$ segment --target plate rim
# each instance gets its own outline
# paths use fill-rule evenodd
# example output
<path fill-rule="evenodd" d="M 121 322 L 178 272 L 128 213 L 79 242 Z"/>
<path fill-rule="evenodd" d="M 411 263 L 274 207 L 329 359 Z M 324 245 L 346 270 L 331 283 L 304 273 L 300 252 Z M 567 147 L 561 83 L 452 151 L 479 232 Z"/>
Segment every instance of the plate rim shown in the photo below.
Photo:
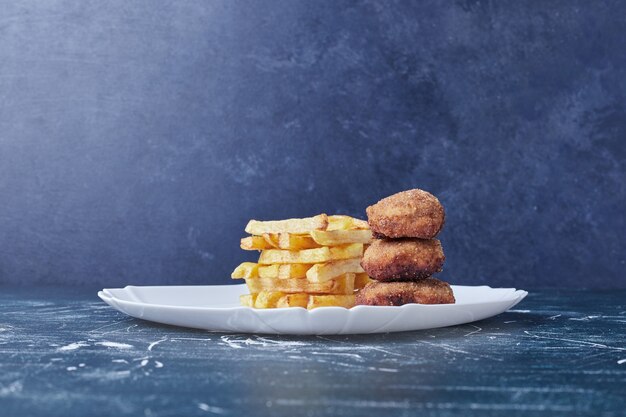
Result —
<path fill-rule="evenodd" d="M 210 306 L 192 306 L 172 305 L 123 300 L 115 297 L 109 290 L 124 290 L 130 287 L 135 288 L 208 287 L 224 287 L 245 286 L 245 284 L 219 284 L 215 285 L 200 285 L 146 286 L 127 285 L 122 288 L 104 288 L 96 293 L 101 300 L 110 305 L 105 299 L 114 300 L 115 303 L 126 304 L 132 306 L 147 306 L 166 309 L 211 311 L 218 310 L 222 312 L 230 310 L 233 311 L 251 310 L 259 314 L 274 314 L 278 312 L 303 310 L 310 314 L 319 314 L 315 311 L 328 311 L 329 309 L 340 310 L 345 310 L 349 312 L 356 312 L 366 310 L 396 310 L 412 308 L 429 309 L 434 309 L 455 306 L 466 306 L 487 305 L 505 302 L 515 302 L 509 309 L 513 307 L 523 300 L 529 293 L 528 291 L 510 287 L 493 287 L 486 285 L 473 286 L 459 285 L 452 285 L 452 287 L 481 288 L 486 288 L 492 290 L 500 289 L 511 290 L 510 296 L 497 300 L 473 302 L 459 304 L 455 303 L 443 304 L 428 304 L 410 303 L 399 306 L 381 306 L 359 305 L 349 308 L 334 306 L 321 307 L 311 310 L 306 309 L 302 307 L 294 307 L 263 309 L 259 309 L 247 306 L 232 306 L 228 307 Z"/>

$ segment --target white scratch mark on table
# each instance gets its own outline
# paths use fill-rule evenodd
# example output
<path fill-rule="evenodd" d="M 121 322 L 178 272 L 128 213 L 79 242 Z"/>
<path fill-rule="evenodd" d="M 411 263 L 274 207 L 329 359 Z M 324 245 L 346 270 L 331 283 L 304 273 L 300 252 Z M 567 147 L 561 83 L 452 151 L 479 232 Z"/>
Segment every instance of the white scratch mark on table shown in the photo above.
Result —
<path fill-rule="evenodd" d="M 169 339 L 166 337 L 165 337 L 161 339 L 150 343 L 148 346 L 147 350 L 150 351 L 152 351 L 153 348 L 160 343 L 165 341 Z"/>
<path fill-rule="evenodd" d="M 104 341 L 102 342 L 97 342 L 94 344 L 98 345 L 103 346 L 110 348 L 123 349 L 130 349 L 134 347 L 135 346 L 125 343 L 114 342 L 108 341 Z"/>
<path fill-rule="evenodd" d="M 524 331 L 524 333 L 531 337 L 542 339 L 550 340 L 559 341 L 578 344 L 596 348 L 606 349 L 618 351 L 626 351 L 626 348 L 608 346 L 604 344 L 582 340 L 570 339 L 548 336 L 543 336 L 538 333 L 532 333 L 528 331 Z M 551 333 L 543 333 L 546 334 L 553 334 Z"/>
<path fill-rule="evenodd" d="M 413 356 L 409 355 L 402 354 L 388 350 L 372 345 L 364 345 L 353 342 L 348 342 L 344 341 L 336 340 L 318 335 L 317 338 L 324 340 L 341 344 L 346 345 L 347 349 L 354 350 L 355 348 L 367 351 L 373 350 L 390 355 L 400 357 L 408 358 L 413 359 Z M 329 346 L 328 350 L 333 350 L 333 348 Z"/>
<path fill-rule="evenodd" d="M 236 336 L 229 336 L 225 335 L 220 337 L 221 341 L 230 347 L 236 349 L 240 349 L 244 347 L 241 345 L 250 346 L 259 346 L 264 347 L 271 346 L 280 348 L 281 347 L 286 347 L 288 348 L 296 346 L 308 346 L 308 343 L 297 341 L 288 341 L 273 340 L 259 336 L 254 336 L 254 339 L 249 337 L 244 338 Z"/>
<path fill-rule="evenodd" d="M 199 409 L 208 412 L 215 414 L 227 414 L 227 410 L 224 409 L 220 407 L 215 406 L 211 406 L 205 403 L 198 403 L 197 405 Z"/>
<path fill-rule="evenodd" d="M 76 350 L 82 347 L 86 347 L 90 345 L 84 341 L 78 341 L 80 342 L 75 342 L 58 348 L 57 351 L 61 352 L 70 351 Z"/>
<path fill-rule="evenodd" d="M 23 389 L 23 384 L 21 380 L 17 380 L 13 382 L 6 386 L 0 386 L 0 398 L 9 396 L 21 393 Z"/>
<path fill-rule="evenodd" d="M 358 354 L 347 353 L 339 352 L 311 352 L 312 355 L 320 355 L 341 356 L 345 356 L 354 358 L 359 360 L 363 360 L 362 356 Z"/>
<path fill-rule="evenodd" d="M 475 328 L 475 330 L 464 335 L 464 337 L 467 337 L 474 334 L 481 332 L 483 330 L 482 328 L 475 325 L 470 324 L 471 327 Z"/>
<path fill-rule="evenodd" d="M 121 320 L 106 324 L 96 328 L 89 331 L 87 332 L 90 333 L 94 333 L 98 331 L 99 330 L 112 326 L 129 321 L 134 320 L 134 318 L 127 318 Z"/>

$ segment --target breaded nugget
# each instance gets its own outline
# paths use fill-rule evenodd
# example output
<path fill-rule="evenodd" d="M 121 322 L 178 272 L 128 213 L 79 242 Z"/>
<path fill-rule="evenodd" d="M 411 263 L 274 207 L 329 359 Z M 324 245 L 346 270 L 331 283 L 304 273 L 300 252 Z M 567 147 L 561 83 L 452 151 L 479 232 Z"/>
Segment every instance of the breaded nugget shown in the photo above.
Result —
<path fill-rule="evenodd" d="M 445 219 L 444 208 L 436 197 L 425 191 L 418 189 L 412 189 L 392 195 L 367 208 L 368 222 L 375 238 L 393 238 L 410 237 L 428 239 L 435 237 L 443 227 Z"/>
<path fill-rule="evenodd" d="M 425 240 L 421 239 L 406 239 L 376 240 L 367 248 L 361 262 L 361 266 L 370 277 L 379 281 L 409 281 L 427 277 L 441 271 L 445 258 L 440 241 L 436 239 Z"/>
<path fill-rule="evenodd" d="M 449 284 L 435 278 L 430 277 L 413 282 L 389 282 L 387 283 L 375 282 L 369 284 L 358 292 L 356 296 L 356 305 L 362 305 L 389 306 L 399 306 L 410 303 L 427 304 L 448 304 L 455 303 L 453 292 Z"/>

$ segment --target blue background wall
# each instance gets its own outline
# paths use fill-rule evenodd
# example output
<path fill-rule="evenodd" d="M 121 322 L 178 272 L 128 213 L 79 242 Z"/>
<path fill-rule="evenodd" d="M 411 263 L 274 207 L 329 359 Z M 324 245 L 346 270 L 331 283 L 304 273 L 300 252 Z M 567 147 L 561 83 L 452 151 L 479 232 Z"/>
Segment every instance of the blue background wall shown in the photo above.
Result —
<path fill-rule="evenodd" d="M 626 129 L 626 2 L 556 2 L 480 1 L 440 2 L 250 1 L 166 1 L 0 1 L 0 283 L 121 285 L 125 284 L 228 283 L 230 270 L 239 262 L 255 258 L 237 247 L 247 220 L 299 217 L 325 212 L 364 216 L 364 207 L 389 194 L 416 186 L 434 192 L 447 208 L 447 224 L 441 236 L 448 261 L 441 276 L 455 283 L 526 287 L 625 287 Z"/>

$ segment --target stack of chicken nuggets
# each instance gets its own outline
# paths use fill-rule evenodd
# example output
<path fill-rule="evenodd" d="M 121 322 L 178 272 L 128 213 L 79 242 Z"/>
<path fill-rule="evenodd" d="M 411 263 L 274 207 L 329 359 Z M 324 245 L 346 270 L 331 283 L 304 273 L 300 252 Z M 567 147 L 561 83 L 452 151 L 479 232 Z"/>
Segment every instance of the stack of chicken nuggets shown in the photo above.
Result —
<path fill-rule="evenodd" d="M 392 195 L 367 208 L 368 222 L 375 238 L 372 244 L 366 250 L 361 264 L 366 273 L 376 281 L 363 288 L 356 296 L 356 304 L 397 306 L 410 303 L 429 304 L 446 304 L 455 302 L 454 296 L 449 284 L 431 276 L 442 270 L 445 258 L 440 241 L 435 238 L 444 226 L 445 215 L 443 207 L 436 197 L 424 190 L 414 189 Z"/>
<path fill-rule="evenodd" d="M 270 221 L 261 221 L 251 220 L 244 230 L 251 235 L 241 239 L 241 248 L 245 250 L 256 250 L 261 251 L 258 262 L 244 262 L 235 269 L 231 276 L 235 279 L 245 279 L 250 293 L 240 297 L 242 305 L 258 308 L 302 307 L 309 309 L 325 306 L 337 306 L 349 308 L 355 305 L 355 293 L 371 281 L 360 265 L 364 250 L 372 240 L 372 233 L 367 222 L 347 216 L 321 214 L 310 218 Z"/>

